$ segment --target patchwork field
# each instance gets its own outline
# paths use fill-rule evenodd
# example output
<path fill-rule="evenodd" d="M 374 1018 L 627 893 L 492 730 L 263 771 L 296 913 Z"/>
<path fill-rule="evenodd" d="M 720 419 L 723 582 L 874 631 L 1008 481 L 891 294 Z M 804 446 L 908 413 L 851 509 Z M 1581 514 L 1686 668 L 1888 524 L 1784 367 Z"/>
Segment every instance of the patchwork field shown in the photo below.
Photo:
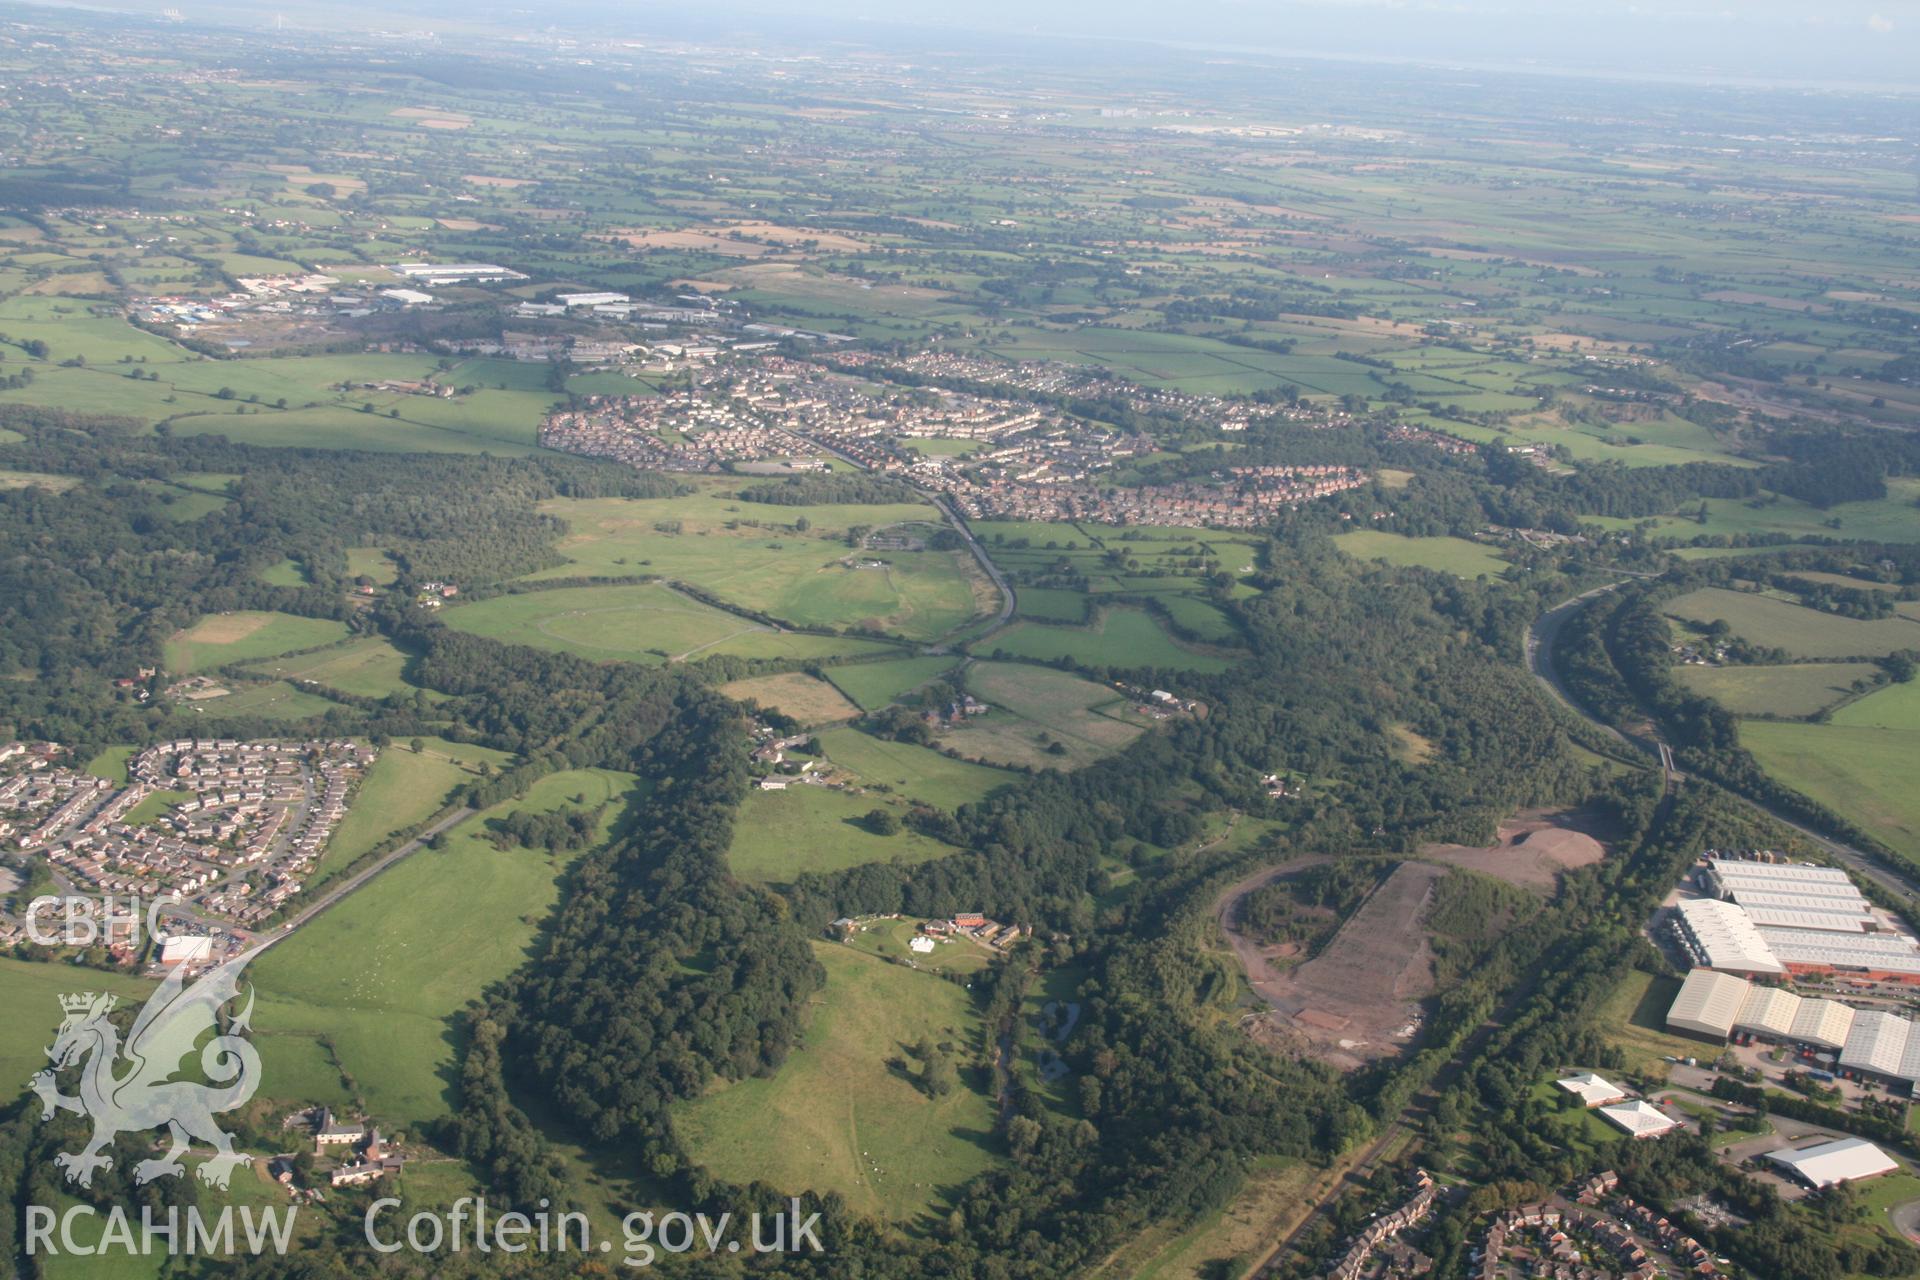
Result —
<path fill-rule="evenodd" d="M 969 1062 L 984 1033 L 962 987 L 833 943 L 816 943 L 814 952 L 829 973 L 798 1048 L 775 1075 L 720 1086 L 674 1113 L 676 1128 L 694 1158 L 725 1180 L 765 1182 L 786 1192 L 808 1188 L 840 1193 L 852 1210 L 918 1229 L 931 1225 L 956 1187 L 993 1163 L 993 1109 L 984 1081 Z M 943 1098 L 929 1098 L 894 1064 L 920 1039 L 952 1047 L 961 1082 Z"/>
<path fill-rule="evenodd" d="M 1835 810 L 1907 857 L 1920 861 L 1920 791 L 1914 787 L 1914 762 L 1920 759 L 1920 730 L 1857 724 L 1797 724 L 1748 720 L 1740 725 L 1740 742 L 1774 778 Z"/>
<path fill-rule="evenodd" d="M 1144 608 L 1116 605 L 1102 610 L 1090 626 L 1072 627 L 1019 621 L 978 643 L 982 653 L 1049 662 L 1064 658 L 1089 666 L 1119 669 L 1158 669 L 1210 672 L 1225 671 L 1233 662 L 1228 656 L 1203 650 L 1173 638 Z"/>
<path fill-rule="evenodd" d="M 523 964 L 541 920 L 558 897 L 558 882 L 568 859 L 521 849 L 496 850 L 482 835 L 485 819 L 517 808 L 541 812 L 611 803 L 602 825 L 610 824 L 636 781 L 630 774 L 577 769 L 549 775 L 535 784 L 524 799 L 496 807 L 449 833 L 441 849 L 422 849 L 392 868 L 255 962 L 250 972 L 260 994 L 255 1022 L 264 1068 L 263 1093 L 286 1102 L 351 1102 L 346 1082 L 385 1128 L 405 1129 L 448 1113 L 456 1045 L 450 1017 L 489 984 Z M 450 883 L 461 886 L 456 910 L 423 911 Z"/>
<path fill-rule="evenodd" d="M 987 763 L 1036 768 L 1075 769 L 1120 749 L 1144 732 L 1147 723 L 1125 720 L 1127 703 L 1111 688 L 1062 671 L 1018 663 L 976 662 L 966 670 L 966 688 L 993 710 L 939 734 L 940 745 Z"/>
<path fill-rule="evenodd" d="M 346 639 L 348 633 L 345 625 L 331 620 L 308 618 L 274 612 L 241 611 L 207 616 L 175 634 L 164 646 L 164 663 L 171 674 L 187 674 L 224 665 L 277 656 Z"/>
<path fill-rule="evenodd" d="M 1736 715 L 1771 715 L 1790 718 L 1808 717 L 1846 696 L 1855 680 L 1872 679 L 1878 669 L 1870 663 L 1812 663 L 1773 666 L 1723 667 L 1680 666 L 1674 669 L 1677 679 L 1694 693 L 1714 699 Z"/>
<path fill-rule="evenodd" d="M 1337 535 L 1333 542 L 1344 552 L 1357 558 L 1382 561 L 1399 567 L 1421 567 L 1469 578 L 1484 575 L 1497 578 L 1508 568 L 1508 563 L 1487 546 L 1465 539 L 1447 536 L 1409 537 L 1377 530 L 1363 529 Z"/>
<path fill-rule="evenodd" d="M 685 582 L 746 609 L 800 625 L 883 630 L 914 640 L 936 639 L 995 607 L 997 596 L 970 556 L 963 551 L 862 553 L 846 544 L 847 529 L 939 519 L 934 508 L 916 503 L 790 507 L 740 501 L 731 496 L 742 482 L 701 480 L 698 493 L 667 499 L 564 499 L 543 503 L 541 508 L 568 521 L 571 531 L 557 546 L 570 563 L 538 573 L 533 578 L 654 575 Z M 883 568 L 859 568 L 867 559 L 884 561 Z"/>
<path fill-rule="evenodd" d="M 770 708 L 809 726 L 852 719 L 860 715 L 860 709 L 850 702 L 833 685 L 805 673 L 793 672 L 736 681 L 720 686 L 721 692 L 734 699 Z"/>
<path fill-rule="evenodd" d="M 1881 656 L 1906 648 L 1920 648 L 1920 624 L 1901 617 L 1868 621 L 1836 616 L 1773 597 L 1718 588 L 1704 588 L 1668 601 L 1665 611 L 1669 616 L 1703 625 L 1723 619 L 1735 634 L 1757 645 L 1781 648 L 1799 657 L 1822 658 Z"/>
<path fill-rule="evenodd" d="M 865 710 L 870 711 L 886 706 L 908 692 L 950 671 L 958 660 L 949 654 L 874 662 L 849 663 L 826 669 L 826 676 L 839 690 Z"/>

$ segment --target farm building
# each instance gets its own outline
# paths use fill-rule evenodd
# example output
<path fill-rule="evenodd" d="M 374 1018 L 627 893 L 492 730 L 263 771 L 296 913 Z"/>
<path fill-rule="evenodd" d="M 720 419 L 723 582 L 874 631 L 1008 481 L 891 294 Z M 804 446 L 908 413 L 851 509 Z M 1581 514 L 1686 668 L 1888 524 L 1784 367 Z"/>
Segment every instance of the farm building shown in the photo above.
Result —
<path fill-rule="evenodd" d="M 1797 1150 L 1783 1149 L 1768 1153 L 1767 1159 L 1781 1166 L 1800 1181 L 1815 1189 L 1873 1177 L 1898 1170 L 1899 1165 L 1874 1144 L 1862 1138 L 1847 1138 Z"/>
<path fill-rule="evenodd" d="M 1599 1114 L 1635 1139 L 1656 1138 L 1682 1126 L 1681 1122 L 1667 1115 L 1646 1101 L 1637 1099 L 1627 1103 L 1600 1107 Z"/>
<path fill-rule="evenodd" d="M 1624 1090 L 1594 1073 L 1588 1072 L 1555 1081 L 1558 1087 L 1577 1097 L 1590 1108 L 1624 1100 L 1627 1096 Z"/>

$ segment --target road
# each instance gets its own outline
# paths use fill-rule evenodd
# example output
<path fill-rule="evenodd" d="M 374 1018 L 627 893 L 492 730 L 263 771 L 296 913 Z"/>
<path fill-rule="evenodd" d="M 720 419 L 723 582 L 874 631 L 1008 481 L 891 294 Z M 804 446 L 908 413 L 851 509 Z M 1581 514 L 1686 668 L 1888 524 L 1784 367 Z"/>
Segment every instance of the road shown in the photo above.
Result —
<path fill-rule="evenodd" d="M 1616 582 L 1591 590 L 1562 603 L 1542 614 L 1530 627 L 1525 640 L 1526 659 L 1530 671 L 1562 705 L 1610 737 L 1643 753 L 1655 753 L 1665 771 L 1669 787 L 1684 776 L 1677 770 L 1670 746 L 1656 736 L 1650 743 L 1627 735 L 1595 718 L 1569 696 L 1553 664 L 1553 642 L 1572 613 L 1592 599 L 1623 584 Z M 1727 793 L 1782 825 L 1795 831 L 1835 860 L 1905 902 L 1913 903 L 1920 895 L 1920 884 L 1866 853 L 1827 836 L 1757 800 L 1728 789 Z"/>
<path fill-rule="evenodd" d="M 976 638 L 983 638 L 1005 626 L 1012 616 L 1017 603 L 1015 591 L 975 537 L 966 522 L 944 497 L 929 496 L 929 500 L 959 533 L 983 570 L 1000 593 L 1001 607 L 992 624 Z"/>

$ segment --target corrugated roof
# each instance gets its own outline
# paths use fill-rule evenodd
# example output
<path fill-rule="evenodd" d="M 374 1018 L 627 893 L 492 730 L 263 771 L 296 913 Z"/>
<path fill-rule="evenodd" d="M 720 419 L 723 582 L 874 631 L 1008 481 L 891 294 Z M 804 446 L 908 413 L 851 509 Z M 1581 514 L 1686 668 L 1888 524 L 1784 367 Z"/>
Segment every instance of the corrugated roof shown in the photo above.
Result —
<path fill-rule="evenodd" d="M 1694 951 L 1698 962 L 1706 967 L 1740 973 L 1782 973 L 1784 969 L 1756 927 L 1743 910 L 1733 904 L 1713 899 L 1682 900 L 1677 906 L 1680 928 L 1684 939 Z"/>
<path fill-rule="evenodd" d="M 1735 1027 L 1779 1038 L 1789 1037 L 1801 1001 L 1799 997 L 1783 989 L 1752 985 L 1749 990 L 1734 1021 Z"/>
<path fill-rule="evenodd" d="M 1908 1021 L 1893 1014 L 1877 1011 L 1857 1011 L 1839 1058 L 1841 1066 L 1869 1070 L 1881 1075 L 1899 1076 L 1905 1063 L 1906 1048 L 1912 1026 Z"/>
<path fill-rule="evenodd" d="M 1667 1021 L 1670 1026 L 1723 1039 L 1729 1035 L 1752 986 L 1746 979 L 1705 968 L 1696 968 L 1690 971 L 1668 1013 Z"/>
<path fill-rule="evenodd" d="M 1855 1016 L 1855 1010 L 1851 1007 L 1832 1000 L 1802 998 L 1789 1036 L 1795 1041 L 1835 1050 L 1843 1048 Z"/>

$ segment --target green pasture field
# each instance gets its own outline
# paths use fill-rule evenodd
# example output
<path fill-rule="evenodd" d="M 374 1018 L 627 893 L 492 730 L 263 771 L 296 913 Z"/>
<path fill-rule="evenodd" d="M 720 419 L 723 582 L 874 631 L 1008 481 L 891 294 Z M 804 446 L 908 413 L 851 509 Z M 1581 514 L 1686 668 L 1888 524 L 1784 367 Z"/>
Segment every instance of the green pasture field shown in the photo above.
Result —
<path fill-rule="evenodd" d="M 1784 649 L 1797 656 L 1811 658 L 1883 656 L 1903 649 L 1920 648 L 1920 623 L 1899 617 L 1868 621 L 1832 615 L 1770 596 L 1718 588 L 1704 588 L 1670 600 L 1664 608 L 1669 616 L 1703 626 L 1723 619 L 1737 636 L 1759 645 Z"/>
<path fill-rule="evenodd" d="M 1243 638 L 1239 629 L 1230 617 L 1208 601 L 1189 596 L 1176 595 L 1163 597 L 1160 603 L 1178 626 L 1210 643 L 1231 645 L 1239 643 Z"/>
<path fill-rule="evenodd" d="M 967 689 L 992 709 L 940 734 L 939 743 L 969 758 L 995 764 L 1040 768 L 1075 769 L 1123 748 L 1145 731 L 1146 723 L 1134 724 L 1123 718 L 1127 704 L 1117 691 L 1067 672 L 1019 663 L 976 662 L 966 670 Z"/>
<path fill-rule="evenodd" d="M 804 672 L 790 672 L 735 681 L 720 686 L 721 692 L 732 698 L 776 710 L 804 725 L 817 725 L 852 719 L 860 715 L 860 710 L 832 685 Z"/>
<path fill-rule="evenodd" d="M 1072 590 L 1029 587 L 1019 587 L 1016 591 L 1016 616 L 1040 621 L 1079 625 L 1087 621 L 1090 604 L 1088 593 Z"/>
<path fill-rule="evenodd" d="M 714 1086 L 705 1096 L 677 1107 L 673 1121 L 692 1158 L 724 1180 L 765 1182 L 784 1191 L 810 1189 L 841 1194 L 851 1210 L 923 1231 L 944 1217 L 947 1194 L 994 1163 L 994 1116 L 987 1077 L 971 1063 L 985 1034 L 966 992 L 953 983 L 869 956 L 843 944 L 816 943 L 814 949 L 829 976 L 812 1009 L 803 1042 L 774 1075 Z M 962 1082 L 941 1100 L 927 1097 L 890 1065 L 923 1037 L 935 1044 L 951 1044 Z"/>
<path fill-rule="evenodd" d="M 939 519 L 933 508 L 914 503 L 785 507 L 734 500 L 727 496 L 741 483 L 702 481 L 699 493 L 668 499 L 560 499 L 542 503 L 542 509 L 566 520 L 572 531 L 557 546 L 570 563 L 532 575 L 534 579 L 652 574 L 690 584 L 738 606 L 800 625 L 883 630 L 916 640 L 937 639 L 993 607 L 993 593 L 970 556 L 960 551 L 865 554 L 847 546 L 843 536 L 847 528 Z M 884 559 L 884 569 L 854 568 L 853 561 Z M 804 534 L 792 526 L 802 518 L 811 526 Z"/>
<path fill-rule="evenodd" d="M 951 810 L 979 800 L 1013 779 L 1001 770 L 949 758 L 936 751 L 913 744 L 880 739 L 853 728 L 837 728 L 820 735 L 821 746 L 828 760 L 858 776 L 859 785 L 871 791 L 884 786 L 892 792 L 937 808 Z"/>
<path fill-rule="evenodd" d="M 407 658 L 391 642 L 379 637 L 364 637 L 341 646 L 287 658 L 271 659 L 246 665 L 248 672 L 285 679 L 296 684 L 310 682 L 350 694 L 378 699 L 395 693 L 411 693 L 416 687 L 404 680 L 403 671 Z M 430 699 L 445 696 L 429 692 Z"/>
<path fill-rule="evenodd" d="M 254 1021 L 263 1061 L 263 1093 L 284 1103 L 349 1102 L 336 1078 L 330 1094 L 308 1095 L 327 1083 L 329 1062 L 351 1077 L 370 1114 L 388 1129 L 409 1129 L 451 1110 L 456 1040 L 451 1018 L 487 986 L 525 963 L 543 918 L 559 898 L 559 881 L 569 858 L 516 848 L 500 851 L 482 837 L 485 819 L 517 809 L 544 812 L 609 803 L 601 836 L 637 784 L 632 775 L 603 770 L 570 770 L 539 779 L 523 799 L 497 806 L 448 833 L 442 849 L 421 848 L 255 961 L 250 972 L 260 994 Z M 445 889 L 459 885 L 457 909 L 446 909 Z"/>
<path fill-rule="evenodd" d="M 1831 719 L 1833 725 L 1904 730 L 1920 733 L 1920 679 L 1889 685 L 1835 712 Z"/>
<path fill-rule="evenodd" d="M 171 420 L 178 435 L 221 435 L 239 443 L 271 447 L 348 449 L 377 452 L 411 452 L 492 453 L 498 455 L 521 455 L 534 453 L 538 422 L 529 423 L 525 431 L 503 434 L 467 430 L 415 420 L 415 406 L 404 406 L 398 419 L 387 417 L 387 397 L 375 397 L 371 402 L 381 406 L 375 414 L 341 406 L 238 413 L 197 413 Z M 418 397 L 390 397 L 394 400 L 416 400 L 423 406 L 434 402 Z"/>
<path fill-rule="evenodd" d="M 1422 567 L 1466 578 L 1501 577 L 1509 566 L 1493 549 L 1471 540 L 1448 536 L 1408 537 L 1383 531 L 1362 529 L 1340 534 L 1333 541 L 1340 550 L 1357 558 L 1382 561 L 1399 567 Z"/>
<path fill-rule="evenodd" d="M 274 720 L 303 720 L 324 714 L 335 706 L 330 700 L 284 682 L 275 681 L 263 683 L 231 683 L 231 694 L 217 698 L 181 703 L 183 714 L 203 716 L 211 720 L 259 717 Z"/>
<path fill-rule="evenodd" d="M 160 505 L 160 513 L 164 518 L 177 523 L 185 523 L 201 519 L 228 506 L 229 499 L 224 495 L 169 481 L 148 480 L 138 482 L 138 487 L 155 497 Z"/>
<path fill-rule="evenodd" d="M 849 663 L 827 668 L 825 672 L 828 679 L 848 697 L 866 711 L 878 710 L 910 691 L 933 680 L 953 668 L 958 661 L 953 655 L 936 655 L 869 662 Z"/>
<path fill-rule="evenodd" d="M 1775 779 L 1830 807 L 1908 858 L 1920 863 L 1920 791 L 1914 787 L 1914 761 L 1920 760 L 1920 730 L 1833 724 L 1802 724 L 1747 720 L 1740 724 L 1740 742 Z"/>
<path fill-rule="evenodd" d="M 417 753 L 395 742 L 383 750 L 363 778 L 347 812 L 329 840 L 308 881 L 310 891 L 397 831 L 427 819 L 444 807 L 454 787 L 478 775 L 423 742 L 424 751 Z"/>
<path fill-rule="evenodd" d="M 1113 605 L 1102 610 L 1089 626 L 1076 628 L 1020 621 L 975 645 L 987 655 L 1003 654 L 1045 663 L 1064 657 L 1079 663 L 1123 669 L 1166 669 L 1205 672 L 1219 672 L 1233 665 L 1230 658 L 1198 650 L 1175 639 L 1143 608 Z"/>
<path fill-rule="evenodd" d="M 345 639 L 348 633 L 344 625 L 333 620 L 308 618 L 276 612 L 244 611 L 205 616 L 167 640 L 163 651 L 166 670 L 174 674 L 188 674 L 223 665 L 276 656 Z"/>
<path fill-rule="evenodd" d="M 750 789 L 737 815 L 727 862 L 734 875 L 744 880 L 787 884 L 804 872 L 831 872 L 875 862 L 921 862 L 956 852 L 950 847 L 906 828 L 888 837 L 870 832 L 862 819 L 874 809 L 886 809 L 904 821 L 909 808 L 902 796 L 871 791 L 856 795 L 849 790 L 793 781 L 782 791 Z"/>
<path fill-rule="evenodd" d="M 768 629 L 761 625 L 704 604 L 660 584 L 568 588 L 504 595 L 442 611 L 442 619 L 452 628 L 496 640 L 571 653 L 597 660 L 619 659 L 655 663 L 697 656 L 730 638 Z"/>
<path fill-rule="evenodd" d="M 28 1077 L 49 1065 L 44 1053 L 64 1016 L 58 996 L 88 990 L 119 995 L 122 1005 L 137 1005 L 155 988 L 153 983 L 127 975 L 79 968 L 62 963 L 35 963 L 0 957 L 0 1097 L 9 1100 L 25 1092 Z"/>
<path fill-rule="evenodd" d="M 1731 667 L 1676 666 L 1675 677 L 1692 692 L 1714 699 L 1736 716 L 1768 715 L 1789 718 L 1807 718 L 1847 696 L 1854 680 L 1872 679 L 1879 669 L 1870 663 L 1816 663 L 1787 665 Z"/>
<path fill-rule="evenodd" d="M 380 548 L 363 547 L 346 549 L 348 577 L 367 577 L 377 585 L 388 585 L 398 577 L 398 567 L 386 552 Z"/>
<path fill-rule="evenodd" d="M 257 576 L 269 585 L 296 588 L 308 585 L 308 579 L 300 563 L 288 557 L 259 570 Z"/>

